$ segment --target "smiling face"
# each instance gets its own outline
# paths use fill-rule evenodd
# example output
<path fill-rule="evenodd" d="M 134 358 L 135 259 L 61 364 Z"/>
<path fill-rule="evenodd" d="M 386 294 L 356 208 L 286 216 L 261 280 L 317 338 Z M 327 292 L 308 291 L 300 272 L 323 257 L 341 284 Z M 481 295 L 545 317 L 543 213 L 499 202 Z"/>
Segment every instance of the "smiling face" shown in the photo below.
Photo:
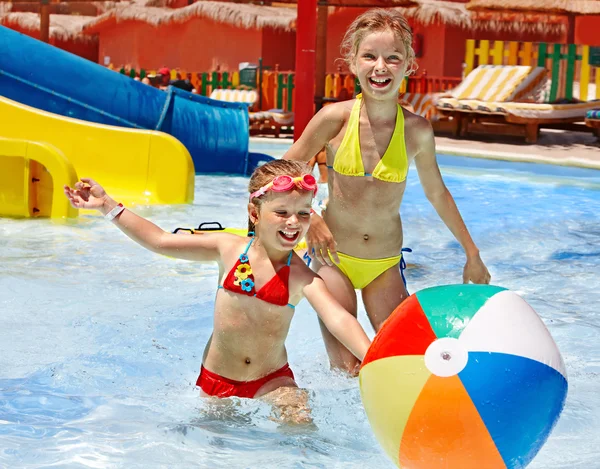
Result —
<path fill-rule="evenodd" d="M 267 247 L 288 252 L 296 246 L 309 228 L 311 205 L 313 197 L 312 191 L 294 189 L 286 192 L 270 192 L 264 196 L 259 207 L 249 203 L 249 216 L 256 226 L 256 234 Z"/>
<path fill-rule="evenodd" d="M 360 42 L 352 64 L 353 72 L 357 75 L 364 95 L 377 99 L 391 98 L 396 99 L 398 90 L 404 78 L 407 68 L 407 54 L 401 39 L 396 36 L 390 29 L 368 33 Z"/>

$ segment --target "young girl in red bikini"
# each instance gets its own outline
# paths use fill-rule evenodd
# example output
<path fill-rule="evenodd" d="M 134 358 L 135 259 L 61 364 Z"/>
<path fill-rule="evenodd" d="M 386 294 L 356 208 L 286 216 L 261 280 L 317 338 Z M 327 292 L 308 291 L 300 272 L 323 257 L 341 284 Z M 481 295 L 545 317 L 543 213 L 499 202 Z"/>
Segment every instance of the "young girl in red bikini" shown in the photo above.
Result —
<path fill-rule="evenodd" d="M 72 188 L 65 186 L 64 191 L 74 208 L 97 209 L 133 240 L 153 252 L 181 259 L 219 263 L 220 271 L 214 311 L 214 331 L 205 348 L 201 370 L 197 382 L 204 396 L 257 398 L 266 395 L 272 402 L 281 402 L 280 395 L 298 387 L 288 363 L 285 342 L 296 305 L 305 296 L 331 333 L 361 361 L 371 343 L 357 320 L 334 299 L 319 276 L 310 270 L 294 250 L 310 226 L 312 200 L 317 190 L 317 183 L 304 163 L 276 160 L 258 168 L 251 177 L 249 185 L 250 198 L 248 206 L 249 237 L 226 233 L 215 233 L 191 236 L 176 235 L 164 231 L 156 225 L 126 209 L 108 196 L 102 187 L 91 179 L 83 178 Z"/>

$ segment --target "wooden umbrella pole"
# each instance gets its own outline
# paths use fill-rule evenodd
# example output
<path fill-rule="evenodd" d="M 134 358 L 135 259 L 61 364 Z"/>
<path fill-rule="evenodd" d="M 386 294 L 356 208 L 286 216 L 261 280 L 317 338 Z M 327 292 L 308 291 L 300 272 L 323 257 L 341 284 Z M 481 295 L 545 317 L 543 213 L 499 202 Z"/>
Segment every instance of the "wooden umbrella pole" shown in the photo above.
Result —
<path fill-rule="evenodd" d="M 315 67 L 315 60 L 317 16 L 317 0 L 303 0 L 297 6 L 296 52 L 295 73 L 295 105 L 294 128 L 294 140 L 297 140 L 312 117 L 314 113 Z"/>
<path fill-rule="evenodd" d="M 567 15 L 567 34 L 566 43 L 569 44 L 574 44 L 575 42 L 575 36 L 576 18 L 575 14 L 571 13 L 570 13 L 568 14 Z"/>
<path fill-rule="evenodd" d="M 50 11 L 49 0 L 40 0 L 40 40 L 43 42 L 49 43 L 50 33 Z"/>
<path fill-rule="evenodd" d="M 327 30 L 328 6 L 318 5 L 317 28 L 316 51 L 316 72 L 315 101 L 316 111 L 320 110 L 323 104 L 323 99 L 325 95 L 326 64 L 327 48 Z"/>

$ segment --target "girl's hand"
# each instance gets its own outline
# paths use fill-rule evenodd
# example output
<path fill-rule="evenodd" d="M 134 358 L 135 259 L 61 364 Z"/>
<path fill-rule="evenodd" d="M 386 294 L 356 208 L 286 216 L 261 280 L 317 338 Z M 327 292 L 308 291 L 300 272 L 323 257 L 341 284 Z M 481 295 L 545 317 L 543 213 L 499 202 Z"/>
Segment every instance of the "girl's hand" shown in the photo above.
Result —
<path fill-rule="evenodd" d="M 331 256 L 336 263 L 340 263 L 336 249 L 336 243 L 331 232 L 322 218 L 316 214 L 311 217 L 311 224 L 307 232 L 306 239 L 308 249 L 308 253 L 311 258 L 316 260 L 323 265 L 334 266 Z"/>
<path fill-rule="evenodd" d="M 470 281 L 476 284 L 490 284 L 491 276 L 488 271 L 479 254 L 478 255 L 468 258 L 463 271 L 463 283 L 467 284 Z"/>
<path fill-rule="evenodd" d="M 109 198 L 105 191 L 98 183 L 91 179 L 87 178 L 81 178 L 80 182 L 76 182 L 74 189 L 66 185 L 64 187 L 64 192 L 73 207 L 79 209 L 94 209 L 101 210 L 106 205 Z"/>

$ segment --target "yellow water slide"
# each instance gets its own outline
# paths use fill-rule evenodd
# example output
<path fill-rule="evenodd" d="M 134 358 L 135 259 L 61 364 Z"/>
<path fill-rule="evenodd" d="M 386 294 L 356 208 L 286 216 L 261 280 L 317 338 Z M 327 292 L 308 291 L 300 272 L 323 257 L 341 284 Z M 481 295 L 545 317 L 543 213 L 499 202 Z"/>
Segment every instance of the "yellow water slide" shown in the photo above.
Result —
<path fill-rule="evenodd" d="M 183 144 L 170 135 L 158 131 L 136 130 L 91 123 L 50 113 L 24 105 L 0 96 L 0 217 L 32 217 L 36 216 L 69 217 L 76 216 L 76 211 L 64 209 L 62 184 L 72 184 L 77 177 L 90 177 L 102 185 L 112 197 L 126 205 L 169 204 L 189 203 L 193 202 L 195 173 L 192 158 Z"/>

